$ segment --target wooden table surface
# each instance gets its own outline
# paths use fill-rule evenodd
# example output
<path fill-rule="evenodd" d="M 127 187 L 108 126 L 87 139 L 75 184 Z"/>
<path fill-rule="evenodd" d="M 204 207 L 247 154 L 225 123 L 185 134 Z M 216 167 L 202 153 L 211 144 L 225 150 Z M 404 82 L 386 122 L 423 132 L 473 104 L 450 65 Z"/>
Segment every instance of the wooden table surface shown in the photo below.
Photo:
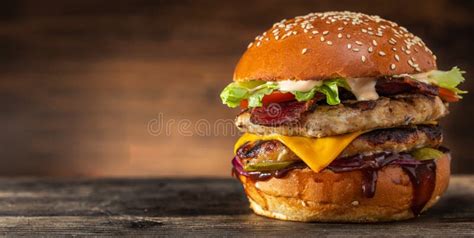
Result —
<path fill-rule="evenodd" d="M 474 236 L 474 176 L 453 176 L 447 193 L 434 208 L 417 219 L 394 223 L 370 224 L 335 224 L 287 222 L 269 219 L 252 214 L 240 185 L 236 180 L 230 179 L 110 179 L 91 180 L 77 179 L 61 180 L 25 178 L 19 179 L 0 179 L 0 234 L 19 235 L 167 235 L 175 237 L 188 236 L 222 236 L 226 235 L 247 236 L 261 235 L 268 236 L 296 236 L 343 235 L 398 236 L 403 235 Z"/>

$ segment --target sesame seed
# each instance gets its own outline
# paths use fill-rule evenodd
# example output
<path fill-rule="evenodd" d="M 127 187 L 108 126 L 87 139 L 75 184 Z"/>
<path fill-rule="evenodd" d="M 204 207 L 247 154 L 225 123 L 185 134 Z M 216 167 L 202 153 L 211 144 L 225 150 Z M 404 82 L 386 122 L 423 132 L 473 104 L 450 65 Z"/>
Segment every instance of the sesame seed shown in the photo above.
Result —
<path fill-rule="evenodd" d="M 381 51 L 380 51 L 377 53 L 381 56 L 385 56 L 387 54 L 385 52 Z"/>
<path fill-rule="evenodd" d="M 396 54 L 395 53 L 394 57 L 397 62 L 401 61 L 400 60 L 399 56 Z"/>
<path fill-rule="evenodd" d="M 251 48 L 253 46 L 253 42 L 252 42 L 248 44 L 247 48 Z"/>
<path fill-rule="evenodd" d="M 343 27 L 339 27 L 338 30 L 339 31 L 343 30 L 345 28 Z"/>
<path fill-rule="evenodd" d="M 396 66 L 395 64 L 391 64 L 390 67 L 391 70 L 395 70 Z"/>
<path fill-rule="evenodd" d="M 309 49 L 305 48 L 300 52 L 303 54 L 305 54 L 308 50 Z"/>
<path fill-rule="evenodd" d="M 359 52 L 361 50 L 357 48 L 353 48 L 354 53 L 355 52 Z"/>
<path fill-rule="evenodd" d="M 332 45 L 332 41 L 328 41 L 326 42 L 328 45 Z"/>
<path fill-rule="evenodd" d="M 353 201 L 350 203 L 354 206 L 358 206 L 359 205 L 359 201 Z"/>
<path fill-rule="evenodd" d="M 358 41 L 356 41 L 354 42 L 358 45 L 362 45 L 362 42 Z"/>
<path fill-rule="evenodd" d="M 348 33 L 346 36 L 347 39 L 350 39 L 351 37 L 350 33 L 349 35 Z"/>
<path fill-rule="evenodd" d="M 341 33 L 339 33 L 338 36 L 339 39 L 343 37 Z"/>
<path fill-rule="evenodd" d="M 361 56 L 361 60 L 362 62 L 366 62 L 366 57 L 365 56 Z"/>
<path fill-rule="evenodd" d="M 259 40 L 256 45 L 257 47 L 261 45 L 261 42 Z"/>
<path fill-rule="evenodd" d="M 377 42 L 374 40 L 372 40 L 372 44 L 375 46 L 377 46 Z"/>
<path fill-rule="evenodd" d="M 322 35 L 320 38 L 321 43 L 322 42 L 326 41 L 325 40 L 325 39 Z"/>
<path fill-rule="evenodd" d="M 367 33 L 367 30 L 366 29 L 362 29 L 360 30 L 364 33 Z"/>
<path fill-rule="evenodd" d="M 373 47 L 371 45 L 368 49 L 368 52 L 371 53 L 373 52 Z"/>
<path fill-rule="evenodd" d="M 352 48 L 352 45 L 351 44 L 347 44 L 347 48 L 350 49 Z"/>
<path fill-rule="evenodd" d="M 329 33 L 329 31 L 325 31 L 321 34 L 326 35 L 330 34 Z"/>
<path fill-rule="evenodd" d="M 391 49 L 396 52 L 398 50 L 394 47 Z"/>
<path fill-rule="evenodd" d="M 412 52 L 409 50 L 404 51 L 407 53 L 405 54 L 410 54 Z"/>
<path fill-rule="evenodd" d="M 316 34 L 320 33 L 316 30 L 312 31 L 312 34 Z"/>

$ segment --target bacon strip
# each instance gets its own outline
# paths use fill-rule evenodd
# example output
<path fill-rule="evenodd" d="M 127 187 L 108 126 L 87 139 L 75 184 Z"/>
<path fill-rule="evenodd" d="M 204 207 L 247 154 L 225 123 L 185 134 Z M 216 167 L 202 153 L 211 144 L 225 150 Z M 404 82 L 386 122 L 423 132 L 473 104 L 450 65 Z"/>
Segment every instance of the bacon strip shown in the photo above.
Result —
<path fill-rule="evenodd" d="M 314 110 L 316 104 L 316 100 L 311 100 L 307 102 L 301 102 L 293 101 L 277 103 L 272 103 L 268 105 L 251 109 L 251 113 L 250 120 L 252 123 L 267 126 L 289 125 L 291 124 L 298 123 L 303 113 Z"/>
<path fill-rule="evenodd" d="M 434 96 L 438 96 L 439 92 L 439 88 L 436 86 L 428 84 L 413 80 L 407 77 L 398 78 L 388 77 L 384 77 L 377 80 L 376 89 L 377 93 L 382 96 L 390 96 L 404 93 L 417 94 L 421 94 Z"/>

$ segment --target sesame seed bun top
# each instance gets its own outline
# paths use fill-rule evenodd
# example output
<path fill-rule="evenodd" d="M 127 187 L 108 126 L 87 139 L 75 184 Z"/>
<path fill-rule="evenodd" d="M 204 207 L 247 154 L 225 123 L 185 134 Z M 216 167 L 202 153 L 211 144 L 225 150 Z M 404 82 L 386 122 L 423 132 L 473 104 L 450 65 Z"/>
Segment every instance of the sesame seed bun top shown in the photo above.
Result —
<path fill-rule="evenodd" d="M 267 31 L 255 38 L 241 58 L 234 72 L 234 81 L 263 80 L 268 81 L 289 80 L 322 80 L 337 77 L 351 78 L 384 76 L 400 74 L 411 74 L 436 69 L 436 57 L 420 38 L 407 31 L 407 29 L 393 22 L 374 16 L 350 12 L 326 12 L 324 13 L 312 13 L 276 23 Z"/>

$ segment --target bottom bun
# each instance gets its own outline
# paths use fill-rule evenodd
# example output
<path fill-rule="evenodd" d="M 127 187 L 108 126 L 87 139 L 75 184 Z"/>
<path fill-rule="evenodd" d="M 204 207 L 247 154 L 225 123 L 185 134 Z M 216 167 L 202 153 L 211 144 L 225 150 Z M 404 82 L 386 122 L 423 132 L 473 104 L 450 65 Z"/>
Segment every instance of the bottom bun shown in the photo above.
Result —
<path fill-rule="evenodd" d="M 314 172 L 308 168 L 291 170 L 284 178 L 274 178 L 264 181 L 256 181 L 243 176 L 239 176 L 251 205 L 250 206 L 256 214 L 283 220 L 311 222 L 376 222 L 402 220 L 416 217 L 411 208 L 414 191 L 410 178 L 399 165 L 388 165 L 378 171 L 375 195 L 371 198 L 365 197 L 362 192 L 362 171 L 335 173 L 329 170 L 325 170 L 319 173 Z M 426 204 L 422 212 L 433 206 L 448 187 L 450 172 L 450 155 L 447 154 L 441 158 L 436 160 L 436 184 L 430 200 Z"/>

